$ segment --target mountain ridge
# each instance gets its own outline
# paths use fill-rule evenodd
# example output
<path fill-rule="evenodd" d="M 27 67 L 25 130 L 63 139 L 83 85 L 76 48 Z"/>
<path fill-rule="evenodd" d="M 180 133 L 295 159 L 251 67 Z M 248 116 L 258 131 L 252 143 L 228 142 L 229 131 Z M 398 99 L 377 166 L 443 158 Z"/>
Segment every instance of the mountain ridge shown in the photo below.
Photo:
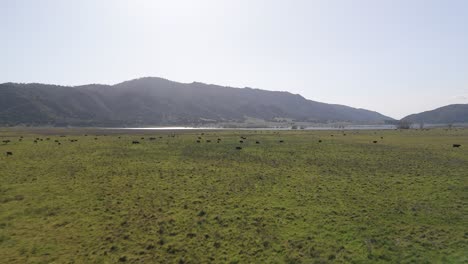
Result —
<path fill-rule="evenodd" d="M 453 104 L 444 106 L 435 109 L 413 114 L 406 116 L 402 120 L 414 123 L 422 123 L 439 124 L 462 123 L 468 123 L 468 104 Z"/>
<path fill-rule="evenodd" d="M 318 122 L 382 123 L 393 119 L 373 111 L 336 104 L 323 103 L 307 99 L 299 94 L 294 94 L 287 91 L 270 91 L 251 87 L 239 88 L 198 82 L 181 83 L 157 77 L 145 77 L 126 81 L 112 85 L 100 84 L 90 84 L 73 86 L 33 83 L 4 83 L 0 85 L 0 125 L 43 125 L 102 126 L 126 126 L 171 125 L 178 124 L 191 125 L 203 123 L 209 120 L 216 123 L 223 122 L 243 122 L 248 117 L 272 121 L 278 118 L 287 118 L 299 121 Z"/>

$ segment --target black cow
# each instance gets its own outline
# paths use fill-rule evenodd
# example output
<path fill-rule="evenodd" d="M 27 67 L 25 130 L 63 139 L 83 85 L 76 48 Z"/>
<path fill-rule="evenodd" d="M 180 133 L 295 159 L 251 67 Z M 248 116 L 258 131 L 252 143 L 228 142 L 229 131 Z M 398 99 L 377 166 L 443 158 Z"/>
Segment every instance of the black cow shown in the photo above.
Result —
<path fill-rule="evenodd" d="M 458 148 L 462 145 L 460 144 L 453 144 L 453 145 L 454 148 Z"/>
<path fill-rule="evenodd" d="M 374 144 L 378 143 L 378 141 L 373 141 Z"/>
<path fill-rule="evenodd" d="M 138 141 L 132 141 L 132 144 L 140 144 L 140 142 Z"/>
<path fill-rule="evenodd" d="M 210 143 L 212 141 L 210 140 L 206 140 L 207 143 Z"/>
<path fill-rule="evenodd" d="M 280 139 L 279 143 L 283 143 L 285 141 L 281 140 Z"/>
<path fill-rule="evenodd" d="M 256 144 L 260 144 L 260 141 L 256 141 Z"/>
<path fill-rule="evenodd" d="M 236 150 L 241 150 L 243 148 L 241 147 L 236 147 Z"/>
<path fill-rule="evenodd" d="M 11 152 L 6 152 L 6 156 L 12 156 L 14 154 Z"/>
<path fill-rule="evenodd" d="M 202 141 L 198 140 L 195 142 L 199 143 Z"/>
<path fill-rule="evenodd" d="M 243 143 L 245 141 L 241 140 L 240 139 L 239 143 Z"/>
<path fill-rule="evenodd" d="M 323 140 L 318 140 L 319 143 L 323 142 L 321 141 Z"/>

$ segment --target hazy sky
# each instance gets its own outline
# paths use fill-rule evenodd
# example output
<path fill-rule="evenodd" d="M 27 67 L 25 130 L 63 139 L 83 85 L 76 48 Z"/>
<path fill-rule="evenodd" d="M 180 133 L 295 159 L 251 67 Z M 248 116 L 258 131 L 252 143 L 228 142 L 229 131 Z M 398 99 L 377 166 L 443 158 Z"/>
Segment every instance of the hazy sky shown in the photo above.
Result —
<path fill-rule="evenodd" d="M 49 0 L 0 0 L 0 82 L 35 82 L 71 85 L 94 83 L 114 84 L 125 80 L 146 76 L 156 76 L 182 82 L 196 81 L 238 87 L 250 87 L 271 90 L 284 90 L 300 94 L 309 99 L 375 110 L 395 118 L 452 103 L 468 103 L 468 0 L 322 0 L 281 0 L 205 0 L 167 1 L 109 0 Z"/>

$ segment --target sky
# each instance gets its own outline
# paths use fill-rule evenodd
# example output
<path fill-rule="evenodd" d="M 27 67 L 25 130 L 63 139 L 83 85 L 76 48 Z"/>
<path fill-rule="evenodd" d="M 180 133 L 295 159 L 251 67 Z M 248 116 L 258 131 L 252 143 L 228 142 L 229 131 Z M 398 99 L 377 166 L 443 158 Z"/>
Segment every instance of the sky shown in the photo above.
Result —
<path fill-rule="evenodd" d="M 248 87 L 291 92 L 312 100 L 369 109 L 396 118 L 454 103 L 468 103 L 468 1 L 464 0 L 200 0 L 79 0 L 0 0 L 0 82 L 34 82 L 65 85 L 79 85 L 92 83 L 113 84 L 140 77 L 154 76 L 187 83 L 195 81 L 234 87 Z"/>

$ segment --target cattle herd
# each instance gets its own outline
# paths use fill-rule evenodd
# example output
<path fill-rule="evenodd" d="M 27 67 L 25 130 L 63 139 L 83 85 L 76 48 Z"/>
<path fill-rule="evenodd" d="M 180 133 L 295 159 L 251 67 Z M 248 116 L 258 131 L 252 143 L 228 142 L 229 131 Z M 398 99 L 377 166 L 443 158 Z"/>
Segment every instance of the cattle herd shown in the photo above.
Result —
<path fill-rule="evenodd" d="M 206 134 L 202 133 L 196 138 L 196 143 L 202 143 L 202 137 Z M 239 144 L 242 144 L 247 141 L 247 137 L 243 136 L 240 136 Z M 33 143 L 36 144 L 44 140 L 44 139 L 38 137 L 33 139 Z M 3 145 L 7 145 L 12 142 L 9 138 L 5 140 L 2 140 Z M 5 151 L 6 156 L 13 156 L 13 151 Z M 459 148 L 463 145 L 459 144 L 453 144 L 452 147 L 455 148 Z M 131 143 L 135 145 L 141 142 L 137 140 L 133 140 Z M 149 141 L 153 141 L 157 139 L 157 137 L 149 137 Z M 60 140 L 53 140 L 57 145 L 61 145 Z M 242 150 L 242 147 L 236 145 L 235 150 Z M 77 139 L 68 139 L 69 142 L 77 142 Z M 170 134 L 167 136 L 173 138 L 177 136 L 174 134 Z M 217 138 L 216 142 L 219 143 L 223 140 L 221 138 Z M 24 136 L 20 136 L 18 141 L 23 141 Z M 213 141 L 209 139 L 206 139 L 205 142 L 210 143 Z M 375 140 L 371 142 L 377 145 L 378 141 Z M 260 144 L 260 141 L 256 140 L 254 144 Z M 284 140 L 279 140 L 278 143 L 284 143 Z M 323 142 L 320 138 L 317 143 L 321 143 Z M 94 137 L 94 140 L 98 140 L 98 137 Z M 45 140 L 49 142 L 50 138 L 47 138 Z M 143 140 L 146 138 L 142 137 L 139 139 Z M 121 136 L 118 136 L 118 139 L 121 139 Z M 330 136 L 332 137 L 335 135 L 331 134 Z M 59 137 L 67 137 L 62 135 Z M 384 139 L 383 135 L 380 139 Z M 160 139 L 164 137 L 159 136 Z M 88 136 L 86 133 L 84 136 Z M 343 136 L 347 136 L 344 133 Z"/>

